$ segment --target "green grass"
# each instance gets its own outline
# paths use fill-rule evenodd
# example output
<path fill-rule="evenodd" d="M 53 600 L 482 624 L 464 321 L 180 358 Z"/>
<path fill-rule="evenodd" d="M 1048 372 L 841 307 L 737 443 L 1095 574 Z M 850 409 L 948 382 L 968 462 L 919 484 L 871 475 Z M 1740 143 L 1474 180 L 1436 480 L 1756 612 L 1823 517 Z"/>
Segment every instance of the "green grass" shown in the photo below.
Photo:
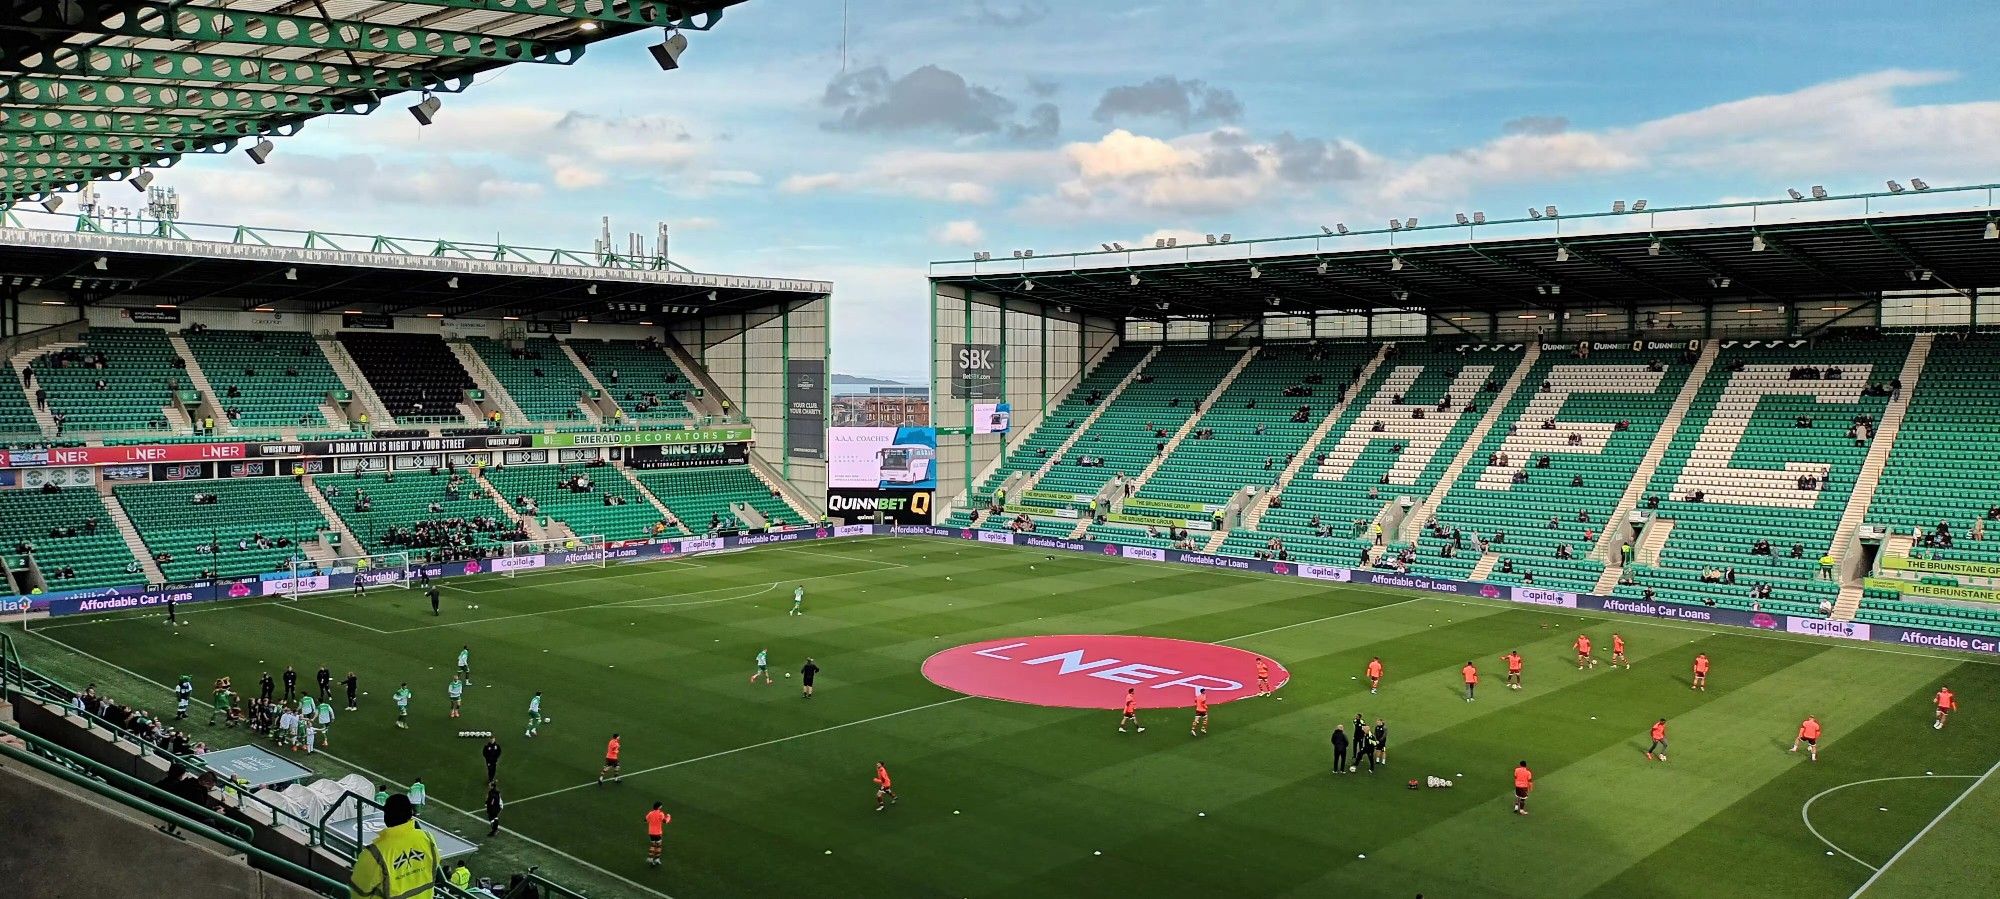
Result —
<path fill-rule="evenodd" d="M 400 783 L 422 775 L 436 804 L 473 810 L 484 797 L 478 742 L 454 737 L 461 728 L 501 733 L 509 834 L 484 845 L 473 868 L 487 874 L 532 860 L 602 896 L 998 896 L 1100 894 L 1306 896 L 1822 896 L 1851 894 L 2000 758 L 2000 665 L 1967 657 L 1171 566 L 938 541 L 871 539 L 764 549 L 679 562 L 455 582 L 436 620 L 415 591 L 191 609 L 177 632 L 150 616 L 44 623 L 24 642 L 31 664 L 131 690 L 186 674 L 254 685 L 260 669 L 356 669 L 369 696 L 335 725 L 338 758 Z M 921 660 L 961 642 L 1037 633 L 1135 633 L 1228 643 L 1281 660 L 1293 674 L 1282 700 L 1218 705 L 1209 738 L 1187 738 L 1182 711 L 1149 712 L 1146 735 L 1119 735 L 1114 712 L 1048 709 L 959 697 L 922 679 Z M 1986 781 L 1890 867 L 1869 895 L 1989 896 L 2000 868 L 1983 836 L 2000 796 L 1998 778 Z M 1330 776 L 1325 735 L 1358 711 L 1392 726 L 1391 765 L 1378 775 Z M 818 698 L 745 682 L 760 645 L 780 672 L 813 655 L 823 667 Z M 1567 647 L 1581 628 L 1607 650 L 1614 628 L 1629 640 L 1633 670 L 1577 672 Z M 460 644 L 470 644 L 476 678 L 463 720 L 448 720 L 442 692 Z M 641 814 L 656 799 L 673 813 L 666 868 L 646 869 Z M 1530 818 L 1509 814 L 1511 765 L 1525 757 L 1538 773 Z M 1784 751 L 1808 712 L 1827 726 L 1818 765 Z M 889 761 L 904 801 L 877 815 L 868 781 L 877 758 Z M 1929 695 L 1948 681 L 1966 708 L 1944 732 L 1930 729 Z M 610 732 L 624 734 L 625 783 L 592 785 Z M 1672 723 L 1672 762 L 1645 762 L 1645 728 L 1658 716 Z M 1526 691 L 1500 690 L 1497 658 L 1511 648 L 1527 656 Z M 521 737 L 527 697 L 539 688 L 554 722 L 534 741 Z M 403 680 L 417 692 L 410 731 L 396 731 L 387 695 Z M 1460 700 L 1457 669 L 1470 657 L 1488 673 L 1479 703 Z M 1715 660 L 1709 692 L 1690 692 L 1685 676 L 1696 651 Z M 1376 697 L 1356 677 L 1375 654 L 1389 670 Z M 477 836 L 472 819 L 435 807 L 432 822 Z M 1404 781 L 1433 774 L 1455 779 L 1454 789 L 1407 791 Z M 787 617 L 791 584 L 807 584 L 809 616 Z"/>

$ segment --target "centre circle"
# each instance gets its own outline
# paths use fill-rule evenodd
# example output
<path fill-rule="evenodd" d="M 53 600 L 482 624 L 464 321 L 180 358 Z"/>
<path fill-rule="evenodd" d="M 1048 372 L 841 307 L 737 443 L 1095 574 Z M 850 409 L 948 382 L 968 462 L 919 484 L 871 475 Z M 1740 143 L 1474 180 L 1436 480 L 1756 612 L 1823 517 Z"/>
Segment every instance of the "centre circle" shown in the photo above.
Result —
<path fill-rule="evenodd" d="M 958 646 L 933 655 L 922 664 L 923 676 L 940 686 L 972 696 L 1049 707 L 1104 709 L 1122 709 L 1128 690 L 1135 692 L 1140 708 L 1177 708 L 1193 706 L 1197 689 L 1204 690 L 1211 705 L 1254 697 L 1259 693 L 1258 654 L 1233 647 L 1179 639 L 1124 635 L 1046 635 L 996 639 Z M 1275 660 L 1264 659 L 1268 689 L 1276 690 L 1289 679 L 1289 671 Z"/>

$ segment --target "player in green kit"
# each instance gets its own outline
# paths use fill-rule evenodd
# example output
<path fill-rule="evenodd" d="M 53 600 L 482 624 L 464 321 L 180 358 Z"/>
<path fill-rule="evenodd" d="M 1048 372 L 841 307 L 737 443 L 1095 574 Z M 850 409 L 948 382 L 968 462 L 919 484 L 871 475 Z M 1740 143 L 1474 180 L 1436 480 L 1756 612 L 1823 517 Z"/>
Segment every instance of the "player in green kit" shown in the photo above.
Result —
<path fill-rule="evenodd" d="M 792 616 L 803 616 L 802 604 L 805 596 L 805 592 L 802 585 L 795 586 L 793 605 L 788 614 Z"/>
<path fill-rule="evenodd" d="M 318 705 L 317 722 L 319 734 L 319 741 L 330 748 L 330 728 L 335 716 L 332 702 L 323 702 Z"/>
<path fill-rule="evenodd" d="M 211 716 L 208 723 L 212 727 L 216 722 L 216 718 L 221 715 L 226 721 L 232 701 L 232 694 L 230 690 L 222 681 L 218 681 L 213 693 Z"/>
<path fill-rule="evenodd" d="M 391 696 L 397 708 L 396 728 L 407 729 L 408 706 L 412 693 L 406 682 L 400 685 L 397 691 Z"/>
<path fill-rule="evenodd" d="M 464 688 L 462 682 L 458 676 L 454 676 L 447 689 L 450 706 L 449 717 L 454 718 L 461 717 L 461 707 Z"/>
<path fill-rule="evenodd" d="M 311 730 L 316 727 L 316 717 L 318 704 L 310 692 L 306 692 L 301 695 L 299 702 L 299 713 L 297 717 L 298 727 L 298 734 L 294 744 L 299 747 L 308 747 Z"/>
<path fill-rule="evenodd" d="M 528 709 L 528 722 L 525 736 L 531 738 L 536 736 L 540 726 L 547 720 L 542 716 L 541 703 L 542 695 L 541 691 L 536 691 L 530 701 Z"/>
<path fill-rule="evenodd" d="M 469 658 L 469 646 L 463 646 L 457 658 L 458 678 L 467 684 L 471 684 Z"/>
<path fill-rule="evenodd" d="M 749 680 L 754 684 L 761 675 L 766 685 L 774 683 L 768 671 L 768 650 L 761 648 L 756 656 L 756 669 Z"/>

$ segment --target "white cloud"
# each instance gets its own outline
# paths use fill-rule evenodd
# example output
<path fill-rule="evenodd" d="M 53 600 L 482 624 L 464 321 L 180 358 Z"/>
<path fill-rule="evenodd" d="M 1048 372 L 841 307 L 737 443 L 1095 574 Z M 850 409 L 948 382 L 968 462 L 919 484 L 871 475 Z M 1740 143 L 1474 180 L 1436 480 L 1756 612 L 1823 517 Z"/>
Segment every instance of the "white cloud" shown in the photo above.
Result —
<path fill-rule="evenodd" d="M 937 240 L 946 244 L 969 247 L 982 244 L 985 240 L 985 233 L 976 221 L 969 220 L 955 220 L 947 223 L 933 235 Z"/>
<path fill-rule="evenodd" d="M 1137 135 L 1123 129 L 1116 129 L 1093 143 L 1073 143 L 1062 149 L 1083 180 L 1119 179 L 1148 175 L 1163 175 L 1191 167 L 1195 159 L 1164 140 Z"/>
<path fill-rule="evenodd" d="M 965 151 L 901 150 L 880 154 L 865 161 L 860 168 L 850 171 L 795 174 L 781 181 L 780 189 L 786 193 L 851 192 L 904 197 L 961 204 L 982 204 L 994 201 L 993 183 L 1031 183 L 1055 178 L 1062 170 L 1061 160 L 1053 152 L 1022 150 L 998 151 Z"/>

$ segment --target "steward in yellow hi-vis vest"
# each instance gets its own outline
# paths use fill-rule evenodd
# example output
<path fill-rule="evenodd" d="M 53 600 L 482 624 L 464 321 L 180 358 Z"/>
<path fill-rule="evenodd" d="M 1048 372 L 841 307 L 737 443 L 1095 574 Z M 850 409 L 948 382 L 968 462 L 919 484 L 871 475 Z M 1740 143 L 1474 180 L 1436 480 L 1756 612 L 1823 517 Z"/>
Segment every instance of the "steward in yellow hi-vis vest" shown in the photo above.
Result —
<path fill-rule="evenodd" d="M 407 795 L 395 793 L 384 804 L 384 828 L 370 845 L 362 849 L 355 862 L 351 878 L 351 899 L 432 899 L 442 862 L 434 837 L 419 828 L 413 819 L 412 805 Z"/>

